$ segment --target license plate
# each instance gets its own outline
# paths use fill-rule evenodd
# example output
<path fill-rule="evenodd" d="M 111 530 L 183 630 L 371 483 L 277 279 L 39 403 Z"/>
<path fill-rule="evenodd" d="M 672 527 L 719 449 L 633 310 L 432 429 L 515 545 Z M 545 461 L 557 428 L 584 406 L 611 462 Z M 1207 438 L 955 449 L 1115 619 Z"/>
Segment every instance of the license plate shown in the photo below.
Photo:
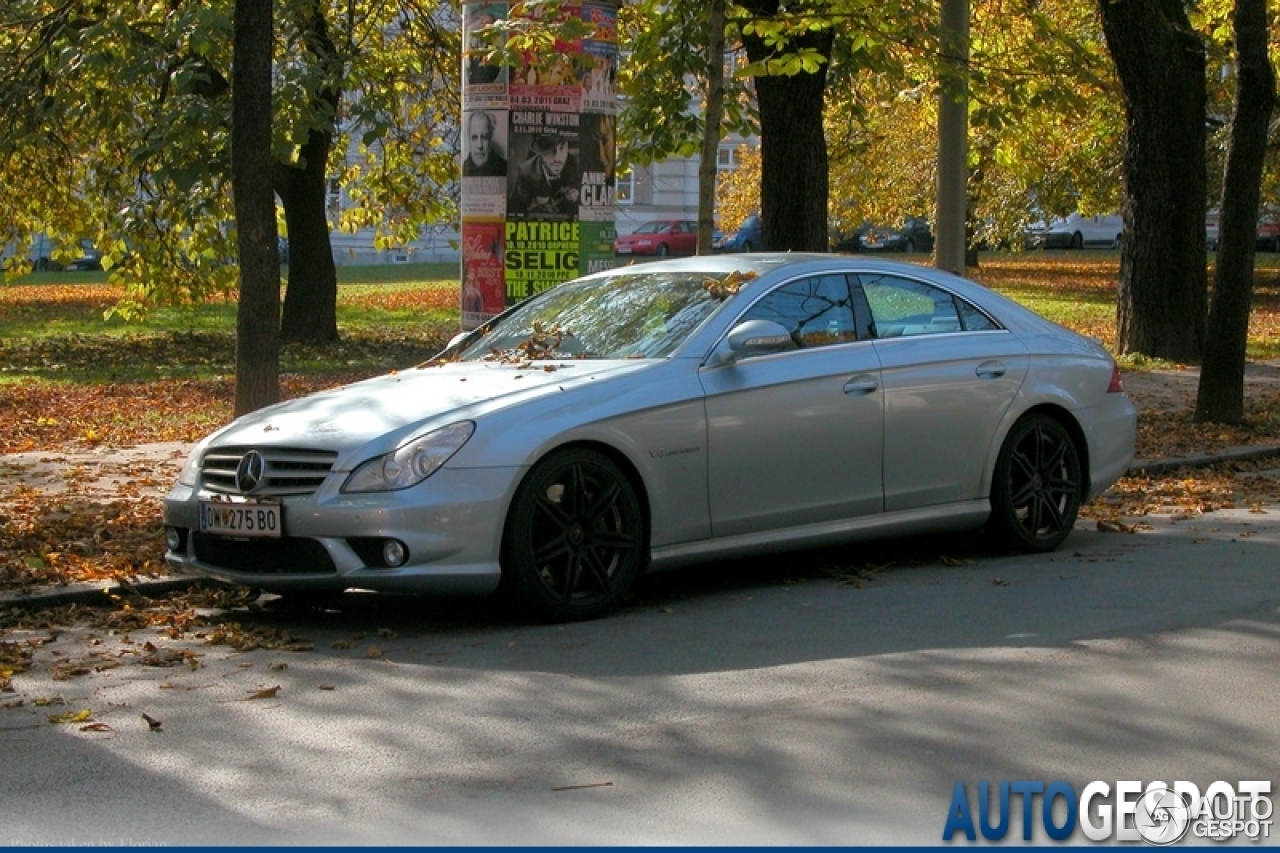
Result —
<path fill-rule="evenodd" d="M 234 537 L 254 537 L 279 538 L 283 535 L 282 516 L 282 507 L 279 503 L 239 501 L 201 501 L 199 523 L 201 532 Z"/>
<path fill-rule="evenodd" d="M 616 251 L 617 254 L 631 254 L 632 250 L 627 247 L 619 247 Z"/>

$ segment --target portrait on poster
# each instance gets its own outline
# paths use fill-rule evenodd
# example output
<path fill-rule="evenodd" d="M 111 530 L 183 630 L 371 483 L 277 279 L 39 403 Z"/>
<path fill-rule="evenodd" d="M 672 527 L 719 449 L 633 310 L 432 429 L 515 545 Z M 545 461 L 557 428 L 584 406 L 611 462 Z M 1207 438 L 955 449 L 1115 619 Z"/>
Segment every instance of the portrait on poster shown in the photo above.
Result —
<path fill-rule="evenodd" d="M 583 221 L 612 222 L 615 214 L 615 171 L 616 149 L 615 135 L 616 119 L 615 115 L 595 114 L 582 114 L 580 121 L 580 154 L 582 182 L 579 198 L 579 219 Z"/>
<path fill-rule="evenodd" d="M 509 169 L 507 216 L 511 219 L 571 220 L 577 219 L 581 187 L 579 128 L 580 116 L 576 113 L 565 113 L 536 110 L 512 110 L 510 126 L 511 153 L 514 165 Z"/>

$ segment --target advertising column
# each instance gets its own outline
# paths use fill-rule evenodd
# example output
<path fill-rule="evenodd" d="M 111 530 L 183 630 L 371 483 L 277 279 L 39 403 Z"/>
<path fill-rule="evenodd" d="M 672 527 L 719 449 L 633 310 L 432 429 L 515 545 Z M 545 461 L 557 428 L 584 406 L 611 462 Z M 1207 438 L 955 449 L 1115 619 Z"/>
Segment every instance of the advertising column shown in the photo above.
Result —
<path fill-rule="evenodd" d="M 617 40 L 615 0 L 565 7 L 565 13 L 589 23 L 590 34 L 585 39 L 557 43 L 554 50 L 526 53 L 515 67 L 487 65 L 474 31 L 510 14 L 508 3 L 468 2 L 464 5 L 462 216 L 462 326 L 472 329 L 506 307 L 580 274 L 613 266 Z"/>

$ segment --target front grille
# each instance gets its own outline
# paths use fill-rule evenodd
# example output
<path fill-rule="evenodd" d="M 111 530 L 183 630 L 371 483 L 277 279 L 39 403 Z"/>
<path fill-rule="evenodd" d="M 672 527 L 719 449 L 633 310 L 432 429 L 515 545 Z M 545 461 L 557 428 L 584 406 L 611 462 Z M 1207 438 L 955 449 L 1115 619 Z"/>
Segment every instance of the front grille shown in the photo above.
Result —
<path fill-rule="evenodd" d="M 326 549 L 316 540 L 304 538 L 288 538 L 276 540 L 241 540 L 198 533 L 192 534 L 196 559 L 202 563 L 230 570 L 263 574 L 303 574 L 336 573 L 336 568 Z"/>
<path fill-rule="evenodd" d="M 316 491 L 325 480 L 337 456 L 337 452 L 291 448 L 268 448 L 229 447 L 209 449 L 202 462 L 202 483 L 209 492 L 234 495 L 245 494 L 237 483 L 237 471 L 246 454 L 254 449 L 266 464 L 259 484 L 251 491 L 254 496 L 293 496 L 310 494 Z"/>

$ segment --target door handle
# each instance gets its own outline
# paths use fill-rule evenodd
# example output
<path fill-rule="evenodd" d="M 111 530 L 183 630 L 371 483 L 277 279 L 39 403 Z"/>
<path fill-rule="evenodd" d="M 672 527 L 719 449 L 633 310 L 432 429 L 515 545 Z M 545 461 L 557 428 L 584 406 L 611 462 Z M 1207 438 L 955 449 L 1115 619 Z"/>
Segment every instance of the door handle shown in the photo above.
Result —
<path fill-rule="evenodd" d="M 864 374 L 852 378 L 843 387 L 844 393 L 851 395 L 865 395 L 873 392 L 877 390 L 879 386 L 878 380 L 874 375 Z"/>
<path fill-rule="evenodd" d="M 1003 377 L 1008 370 L 1002 362 L 994 360 L 981 362 L 974 371 L 979 378 L 992 379 Z"/>

